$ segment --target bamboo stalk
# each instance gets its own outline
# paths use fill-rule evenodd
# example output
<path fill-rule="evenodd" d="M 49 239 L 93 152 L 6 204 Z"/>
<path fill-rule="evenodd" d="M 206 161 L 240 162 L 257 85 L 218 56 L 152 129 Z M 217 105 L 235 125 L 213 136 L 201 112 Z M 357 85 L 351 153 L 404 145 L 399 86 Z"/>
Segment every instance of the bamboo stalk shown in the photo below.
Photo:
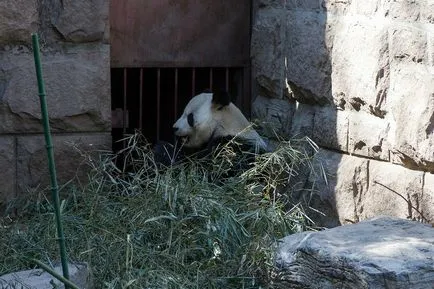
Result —
<path fill-rule="evenodd" d="M 79 287 L 69 280 L 59 274 L 51 268 L 38 260 L 34 259 L 29 260 L 33 262 L 36 264 L 45 271 L 57 279 L 65 284 L 65 286 L 67 285 L 72 289 L 80 289 Z"/>
<path fill-rule="evenodd" d="M 69 273 L 66 252 L 65 239 L 61 219 L 60 204 L 59 200 L 58 187 L 54 157 L 54 151 L 51 136 L 46 98 L 46 94 L 43 80 L 41 63 L 40 58 L 40 52 L 38 35 L 35 32 L 32 36 L 32 40 L 38 87 L 38 93 L 40 100 L 42 120 L 48 158 L 48 162 L 51 184 L 51 194 L 54 205 L 55 218 L 56 224 L 58 241 L 60 249 L 60 253 L 63 275 L 65 279 L 69 279 Z M 65 288 L 69 287 L 65 282 Z"/>

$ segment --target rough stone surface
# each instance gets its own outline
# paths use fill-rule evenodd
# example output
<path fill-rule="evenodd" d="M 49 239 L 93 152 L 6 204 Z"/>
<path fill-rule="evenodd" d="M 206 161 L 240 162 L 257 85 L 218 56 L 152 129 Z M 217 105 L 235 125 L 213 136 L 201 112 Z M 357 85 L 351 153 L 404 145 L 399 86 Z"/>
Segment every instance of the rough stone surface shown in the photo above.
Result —
<path fill-rule="evenodd" d="M 0 214 L 4 211 L 6 202 L 27 191 L 45 187 L 49 181 L 45 144 L 42 134 L 41 116 L 33 54 L 31 46 L 31 33 L 38 32 L 40 40 L 41 57 L 51 129 L 56 147 L 55 151 L 59 181 L 64 182 L 78 176 L 77 180 L 84 180 L 85 170 L 77 170 L 81 164 L 82 158 L 71 147 L 66 145 L 65 141 L 92 143 L 95 149 L 102 148 L 111 149 L 111 138 L 109 134 L 111 129 L 110 68 L 109 21 L 109 1 L 99 0 L 65 0 L 61 1 L 43 0 L 1 0 L 0 5 L 0 166 L 3 173 L 0 179 Z"/>
<path fill-rule="evenodd" d="M 108 26 L 108 17 L 109 1 L 99 0 L 87 0 L 83 1 L 71 0 L 62 0 L 62 7 L 56 14 L 52 13 L 51 21 L 56 30 L 60 33 L 65 40 L 73 42 L 90 42 L 102 40 L 107 26 Z"/>
<path fill-rule="evenodd" d="M 256 76 L 254 85 L 260 94 L 274 98 L 283 98 L 286 88 L 284 80 L 284 49 L 285 39 L 284 28 L 285 24 L 284 19 L 285 15 L 283 10 L 274 8 L 267 9 L 259 9 L 256 13 L 255 25 L 253 27 L 254 32 L 251 39 L 252 55 L 252 61 Z"/>
<path fill-rule="evenodd" d="M 313 132 L 312 137 L 315 142 L 319 145 L 329 148 L 337 148 L 345 152 L 348 148 L 348 140 L 347 136 L 348 130 L 348 113 L 344 111 L 338 110 L 332 106 L 326 106 L 324 107 L 315 107 L 315 111 Z"/>
<path fill-rule="evenodd" d="M 344 155 L 338 153 L 325 150 L 320 150 L 316 157 L 316 162 L 324 168 L 324 172 L 326 176 L 326 180 L 319 174 L 310 176 L 310 183 L 315 186 L 319 199 L 323 201 L 324 205 L 319 206 L 327 218 L 338 217 L 333 227 L 339 224 L 351 223 L 360 220 L 360 208 L 365 201 L 364 196 L 368 188 L 368 160 L 360 159 L 352 156 Z M 327 227 L 331 227 L 332 222 L 328 221 Z M 320 171 L 320 167 L 315 170 Z M 328 209 L 327 204 L 331 204 Z"/>
<path fill-rule="evenodd" d="M 368 20 L 352 19 L 345 18 L 335 22 L 335 26 L 328 32 L 333 34 L 333 50 L 330 56 L 332 59 L 332 92 L 335 104 L 339 103 L 343 100 L 349 105 L 351 105 L 350 109 L 366 111 L 374 114 L 383 117 L 385 101 L 388 93 L 389 75 L 389 68 L 388 28 Z M 355 103 L 359 99 L 359 107 Z M 349 41 L 349 35 L 351 35 L 351 40 Z"/>
<path fill-rule="evenodd" d="M 309 183 L 315 185 L 317 193 L 324 204 L 331 204 L 330 210 L 324 205 L 320 206 L 325 214 L 338 217 L 339 223 L 344 224 L 356 222 L 380 215 L 386 215 L 417 220 L 425 222 L 434 222 L 434 197 L 431 187 L 433 179 L 432 174 L 412 170 L 386 162 L 371 160 L 324 150 L 320 150 L 316 157 L 316 162 L 322 164 L 327 176 L 327 182 L 319 175 L 311 175 Z"/>
<path fill-rule="evenodd" d="M 252 51 L 272 54 L 253 61 L 253 78 L 260 88 L 259 93 L 262 97 L 276 98 L 283 87 L 284 100 L 290 99 L 290 105 L 294 108 L 287 113 L 293 118 L 287 122 L 292 127 L 286 130 L 290 136 L 309 136 L 322 147 L 341 153 L 340 157 L 333 157 L 327 161 L 329 175 L 335 176 L 338 181 L 331 194 L 336 194 L 336 209 L 341 223 L 345 220 L 355 221 L 382 213 L 396 216 L 422 219 L 412 206 L 421 210 L 425 199 L 426 185 L 420 181 L 424 174 L 434 173 L 434 2 L 429 0 L 413 1 L 381 1 L 377 0 L 361 1 L 339 0 L 304 1 L 292 0 L 285 2 L 285 8 L 263 1 L 260 10 L 269 12 L 256 15 L 264 24 L 281 17 L 283 11 L 286 22 L 277 30 L 268 29 L 254 21 Z M 403 194 L 411 204 L 389 190 L 372 183 L 374 176 L 373 172 L 387 182 L 392 189 Z M 276 84 L 283 68 L 285 78 L 284 85 L 278 88 L 265 84 L 261 79 L 272 79 Z M 266 41 L 262 47 L 260 40 L 264 33 L 268 39 L 276 39 L 284 35 L 281 42 Z M 425 212 L 431 221 L 433 209 L 428 208 Z M 399 178 L 394 177 L 387 172 L 394 172 Z M 396 181 L 394 186 L 388 179 Z M 363 166 L 357 161 L 362 158 Z M 387 162 L 378 164 L 375 160 Z M 389 197 L 394 199 L 387 203 Z"/>
<path fill-rule="evenodd" d="M 13 136 L 0 136 L 0 157 L 1 179 L 5 180 L 7 181 L 0 182 L 0 211 L 4 205 L 3 201 L 8 200 L 15 197 L 16 177 L 16 142 Z"/>
<path fill-rule="evenodd" d="M 2 289 L 40 289 L 65 288 L 64 284 L 46 272 L 40 269 L 32 269 L 34 270 L 29 270 L 12 273 L 0 276 L 0 285 Z M 92 288 L 92 284 L 87 264 L 81 263 L 76 263 L 74 264 L 69 264 L 68 268 L 70 277 L 69 280 L 82 289 L 88 289 Z M 62 270 L 60 266 L 56 266 L 54 269 L 58 274 L 62 275 Z"/>
<path fill-rule="evenodd" d="M 287 16 L 285 55 L 286 65 L 285 69 L 286 73 L 286 80 L 294 98 L 302 103 L 306 103 L 323 105 L 331 102 L 331 64 L 329 56 L 329 47 L 327 47 L 326 31 L 326 14 L 310 12 L 288 11 Z M 254 48 L 252 43 L 252 50 Z"/>
<path fill-rule="evenodd" d="M 419 208 L 420 213 L 421 212 L 425 219 L 430 220 L 433 224 L 434 216 L 434 210 L 432 209 L 434 205 L 434 174 L 430 174 L 426 173 L 424 176 L 424 183 L 422 195 L 423 202 L 418 204 Z"/>
<path fill-rule="evenodd" d="M 6 45 L 26 43 L 31 43 L 30 33 L 37 31 L 38 17 L 38 0 L 2 0 L 0 3 L 0 45 Z"/>
<path fill-rule="evenodd" d="M 400 163 L 407 167 L 415 169 L 421 169 L 434 172 L 434 67 L 428 67 L 422 64 L 410 63 L 404 64 L 397 64 L 394 68 L 391 75 L 391 82 L 392 88 L 390 93 L 392 105 L 391 114 L 392 112 L 395 122 L 392 152 L 394 156 L 393 161 Z M 408 99 L 410 95 L 415 100 L 410 103 Z"/>
<path fill-rule="evenodd" d="M 365 219 L 382 214 L 404 218 L 421 220 L 421 217 L 415 209 L 420 210 L 420 205 L 430 200 L 423 198 L 423 172 L 416 171 L 407 169 L 401 166 L 397 166 L 389 163 L 371 160 L 369 163 L 369 187 L 364 196 L 364 201 L 360 208 L 360 219 Z M 431 206 L 430 212 L 434 210 L 434 202 Z"/>
<path fill-rule="evenodd" d="M 87 135 L 83 134 L 61 135 L 57 135 L 53 136 L 54 155 L 56 164 L 57 176 L 59 184 L 63 184 L 71 180 L 86 181 L 89 168 L 85 162 L 85 158 L 74 148 L 79 148 L 80 151 L 90 153 L 105 150 L 111 150 L 111 138 L 109 133 L 103 133 L 101 134 L 91 134 Z M 17 148 L 18 160 L 17 164 L 19 184 L 18 185 L 18 193 L 22 192 L 31 191 L 35 189 L 46 189 L 49 185 L 49 176 L 47 155 L 45 147 L 45 143 L 43 135 L 35 136 L 21 136 L 17 137 Z"/>
<path fill-rule="evenodd" d="M 289 134 L 289 130 L 292 126 L 292 116 L 294 112 L 294 105 L 286 100 L 268 98 L 266 97 L 258 96 L 252 104 L 252 112 L 257 118 L 262 120 L 265 123 L 261 126 L 272 128 L 276 133 L 282 133 Z"/>
<path fill-rule="evenodd" d="M 47 94 L 46 98 L 53 131 L 109 131 L 111 126 L 110 121 L 110 114 L 109 59 L 109 45 L 91 44 L 80 46 L 66 46 L 64 50 L 44 53 L 41 57 L 44 78 Z M 0 52 L 0 133 L 37 132 L 42 132 L 40 107 L 35 73 L 33 55 L 26 47 L 9 49 L 8 51 Z"/>
<path fill-rule="evenodd" d="M 348 149 L 342 151 L 346 151 L 353 155 L 366 156 L 370 158 L 389 161 L 390 143 L 389 144 L 391 127 L 389 122 L 383 121 L 378 121 L 377 117 L 369 113 L 363 112 L 350 111 L 348 119 Z M 338 130 L 337 134 L 342 136 Z"/>
<path fill-rule="evenodd" d="M 317 289 L 347 288 L 362 289 L 366 288 L 413 289 L 428 289 L 433 288 L 434 280 L 434 230 L 431 226 L 412 221 L 386 217 L 381 217 L 351 225 L 343 226 L 319 232 L 306 232 L 292 235 L 283 239 L 277 251 L 277 267 L 274 282 L 275 288 L 306 288 Z"/>

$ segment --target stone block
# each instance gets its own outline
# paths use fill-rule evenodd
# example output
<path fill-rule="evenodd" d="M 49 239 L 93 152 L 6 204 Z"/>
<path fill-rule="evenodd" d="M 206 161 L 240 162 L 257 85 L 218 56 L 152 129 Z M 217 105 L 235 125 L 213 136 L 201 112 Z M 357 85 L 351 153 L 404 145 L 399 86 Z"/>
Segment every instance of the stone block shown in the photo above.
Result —
<path fill-rule="evenodd" d="M 318 145 L 332 149 L 335 149 L 343 151 L 348 151 L 348 112 L 340 110 L 338 110 L 333 106 L 327 106 L 323 107 L 317 107 L 315 111 L 313 135 L 312 138 Z"/>
<path fill-rule="evenodd" d="M 323 10 L 329 14 L 346 14 L 351 8 L 352 1 L 350 0 L 319 0 L 322 8 L 323 8 Z"/>
<path fill-rule="evenodd" d="M 376 117 L 363 111 L 350 111 L 349 116 L 348 143 L 348 151 L 350 154 L 359 155 L 371 158 L 389 161 L 389 155 L 390 145 L 388 141 L 390 137 L 389 134 L 391 126 L 388 120 Z"/>
<path fill-rule="evenodd" d="M 434 154 L 433 154 L 434 142 L 434 71 L 432 67 L 418 63 L 410 62 L 406 63 L 395 63 L 392 69 L 390 81 L 390 85 L 389 100 L 394 121 L 394 133 L 389 141 L 393 144 L 392 153 L 392 161 L 413 169 L 422 169 L 427 171 L 434 172 Z"/>
<path fill-rule="evenodd" d="M 292 126 L 290 132 L 290 136 L 293 137 L 300 138 L 306 136 L 313 138 L 314 121 L 316 109 L 314 106 L 307 104 L 297 102 L 295 106 L 295 110 L 292 119 Z"/>
<path fill-rule="evenodd" d="M 91 42 L 103 40 L 104 34 L 109 24 L 108 20 L 109 14 L 109 1 L 101 0 L 63 0 L 61 9 L 58 9 L 57 13 L 51 13 L 51 22 L 54 27 L 62 36 L 66 41 L 77 42 Z"/>
<path fill-rule="evenodd" d="M 434 23 L 434 5 L 431 0 L 426 0 L 410 1 L 386 1 L 386 5 L 388 6 L 387 16 L 391 18 L 391 19 L 408 22 L 417 22 Z"/>
<path fill-rule="evenodd" d="M 375 216 L 384 215 L 413 219 L 420 219 L 420 215 L 414 208 L 418 209 L 418 204 L 423 203 L 423 172 L 411 170 L 398 165 L 378 161 L 370 160 L 369 165 L 369 187 L 363 196 L 359 208 L 359 220 L 370 218 Z M 434 210 L 433 206 L 430 210 Z"/>
<path fill-rule="evenodd" d="M 398 27 L 394 26 L 390 28 L 391 41 L 390 44 L 390 51 L 393 61 L 402 62 L 409 62 L 407 61 L 418 63 L 427 64 L 429 63 L 428 48 L 428 35 L 427 31 L 421 30 L 416 26 L 412 26 Z"/>
<path fill-rule="evenodd" d="M 318 11 L 320 8 L 320 1 L 316 0 L 287 0 L 286 3 L 286 9 L 293 10 L 305 10 L 310 11 L 308 10 Z"/>
<path fill-rule="evenodd" d="M 255 0 L 254 3 L 258 8 L 283 8 L 285 4 L 286 1 L 284 0 Z"/>
<path fill-rule="evenodd" d="M 287 100 L 281 99 L 275 99 L 257 96 L 252 105 L 252 111 L 253 117 L 263 122 L 265 127 L 269 127 L 273 129 L 275 133 L 289 135 L 289 131 L 292 125 L 292 117 L 294 113 L 295 107 L 295 103 Z"/>
<path fill-rule="evenodd" d="M 434 174 L 426 173 L 425 173 L 424 177 L 423 190 L 421 200 L 420 202 L 416 204 L 424 219 L 434 224 Z"/>
<path fill-rule="evenodd" d="M 59 185 L 74 179 L 85 183 L 87 179 L 87 174 L 90 168 L 86 163 L 86 159 L 76 148 L 83 152 L 94 153 L 104 150 L 106 151 L 111 150 L 111 137 L 109 133 L 100 133 L 96 134 L 53 135 L 54 154 L 57 173 L 57 177 Z M 45 189 L 50 185 L 49 181 L 49 177 L 47 153 L 45 146 L 45 141 L 43 135 L 32 135 L 30 136 L 21 136 L 17 137 L 17 149 L 18 159 L 17 164 L 18 186 L 18 194 L 35 189 Z"/>
<path fill-rule="evenodd" d="M 2 177 L 0 179 L 0 210 L 9 201 L 15 197 L 16 189 L 16 142 L 15 137 L 11 136 L 4 136 L 0 135 L 0 166 L 2 173 L 1 172 Z"/>
<path fill-rule="evenodd" d="M 40 269 L 31 269 L 33 270 L 28 270 L 11 273 L 0 276 L 0 285 L 2 289 L 14 289 L 18 288 L 35 289 L 48 289 L 57 288 L 61 289 L 65 288 L 64 284 L 48 273 Z M 68 264 L 68 268 L 70 277 L 69 280 L 75 284 L 78 288 L 87 289 L 92 289 L 92 281 L 90 275 L 90 271 L 87 264 L 83 263 L 75 263 L 73 264 Z M 62 276 L 62 270 L 61 266 L 57 266 L 52 269 Z"/>
<path fill-rule="evenodd" d="M 331 64 L 328 43 L 330 42 L 327 36 L 327 18 L 325 14 L 312 12 L 300 11 L 288 11 L 287 16 L 286 42 L 285 52 L 286 74 L 287 82 L 294 98 L 301 103 L 316 104 L 324 105 L 331 102 Z"/>
<path fill-rule="evenodd" d="M 109 131 L 111 127 L 110 116 L 111 112 L 110 103 L 110 77 L 109 46 L 97 43 L 79 46 L 65 46 L 61 51 L 44 51 L 41 57 L 49 114 L 53 131 Z M 42 127 L 40 123 L 41 115 L 34 64 L 33 55 L 25 48 L 20 49 L 15 48 L 7 51 L 0 52 L 0 133 L 42 132 Z"/>
<path fill-rule="evenodd" d="M 37 31 L 38 25 L 38 0 L 2 0 L 0 3 L 0 46 L 18 44 L 31 43 L 31 33 Z"/>
<path fill-rule="evenodd" d="M 268 8 L 270 9 L 259 9 L 256 14 L 252 30 L 251 49 L 254 84 L 259 94 L 271 98 L 283 98 L 286 88 L 284 80 L 285 60 L 284 50 L 285 46 L 285 17 L 284 10 L 280 9 Z"/>
<path fill-rule="evenodd" d="M 329 208 L 322 206 L 324 212 L 335 212 L 340 224 L 352 223 L 379 215 L 386 215 L 423 221 L 431 221 L 434 214 L 434 196 L 429 186 L 434 180 L 431 174 L 426 174 L 424 182 L 424 173 L 407 169 L 401 166 L 385 162 L 366 159 L 325 150 L 321 150 L 315 157 L 315 163 L 321 164 L 328 181 L 323 180 L 323 174 L 311 174 L 308 184 L 313 184 L 321 200 L 325 200 L 331 207 Z"/>
<path fill-rule="evenodd" d="M 332 94 L 336 105 L 343 105 L 345 109 L 349 109 L 358 111 L 362 110 L 372 114 L 380 118 L 384 117 L 387 111 L 386 103 L 389 87 L 389 73 L 390 75 L 389 62 L 388 29 L 382 25 L 378 25 L 375 21 L 371 22 L 350 17 L 348 18 L 343 18 L 336 22 L 330 33 L 334 34 L 333 41 L 332 63 L 333 69 L 331 75 L 333 86 Z"/>
<path fill-rule="evenodd" d="M 273 288 L 283 289 L 288 288 L 301 289 L 305 288 L 320 289 L 354 288 L 361 289 L 373 288 L 380 289 L 392 288 L 399 289 L 403 288 L 424 289 L 432 288 L 434 283 L 433 258 L 434 260 L 434 231 L 431 226 L 412 221 L 386 217 L 381 217 L 356 224 L 343 226 L 318 232 L 306 232 L 290 235 L 281 240 L 276 253 L 276 268 L 273 276 Z"/>
<path fill-rule="evenodd" d="M 335 212 L 335 220 L 341 224 L 351 223 L 359 221 L 360 207 L 365 201 L 363 197 L 367 190 L 369 185 L 369 179 L 368 166 L 369 160 L 321 149 L 315 157 L 315 162 L 322 165 L 326 179 L 325 181 L 322 174 L 318 173 L 310 176 L 310 183 L 314 185 L 317 192 L 322 200 L 326 200 L 330 207 L 323 209 L 324 213 L 331 212 Z M 321 172 L 319 168 L 316 171 Z"/>

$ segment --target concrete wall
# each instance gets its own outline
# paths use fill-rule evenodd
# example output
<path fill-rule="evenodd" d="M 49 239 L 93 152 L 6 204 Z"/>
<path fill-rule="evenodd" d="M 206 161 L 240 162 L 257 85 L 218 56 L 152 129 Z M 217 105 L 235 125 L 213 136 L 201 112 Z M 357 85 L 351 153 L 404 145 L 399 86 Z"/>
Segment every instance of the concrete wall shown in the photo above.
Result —
<path fill-rule="evenodd" d="M 375 0 L 358 1 L 344 0 L 256 0 L 255 5 L 255 16 L 253 21 L 252 54 L 256 99 L 253 109 L 257 117 L 263 117 L 284 129 L 288 135 L 308 135 L 323 148 L 317 157 L 323 161 L 330 175 L 328 184 L 317 182 L 317 188 L 322 200 L 331 204 L 341 223 L 358 221 L 375 215 L 384 214 L 407 218 L 423 219 L 421 214 L 432 221 L 434 217 L 434 3 L 430 0 L 407 1 Z"/>
<path fill-rule="evenodd" d="M 0 179 L 0 206 L 17 195 L 36 188 L 44 188 L 48 183 L 48 172 L 45 146 L 41 122 L 40 109 L 31 43 L 31 33 L 36 32 L 40 34 L 43 69 L 58 173 L 60 182 L 64 182 L 81 173 L 82 158 L 71 148 L 75 145 L 85 150 L 91 150 L 111 147 L 110 98 L 110 62 L 108 10 L 109 1 L 101 0 L 2 0 L 0 4 L 0 69 L 0 167 L 2 171 Z"/>

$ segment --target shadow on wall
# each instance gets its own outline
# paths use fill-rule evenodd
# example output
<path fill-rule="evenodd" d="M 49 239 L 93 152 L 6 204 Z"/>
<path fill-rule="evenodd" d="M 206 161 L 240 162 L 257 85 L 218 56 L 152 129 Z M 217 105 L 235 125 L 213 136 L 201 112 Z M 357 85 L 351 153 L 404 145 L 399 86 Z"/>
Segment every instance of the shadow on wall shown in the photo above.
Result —
<path fill-rule="evenodd" d="M 319 224 L 328 227 L 332 227 L 340 225 L 336 207 L 335 190 L 335 180 L 341 159 L 341 154 L 331 152 L 327 150 L 347 151 L 347 136 L 348 120 L 341 117 L 339 110 L 343 104 L 334 98 L 332 94 L 332 65 L 331 54 L 333 47 L 333 42 L 328 33 L 331 26 L 327 17 L 327 9 L 320 4 L 321 1 L 287 1 L 286 38 L 285 57 L 286 63 L 285 72 L 288 88 L 288 97 L 295 99 L 290 133 L 291 137 L 308 135 L 322 148 L 316 158 L 325 169 L 327 181 L 321 176 L 319 168 L 315 171 L 316 175 L 306 176 L 305 189 L 315 188 L 315 196 L 310 199 L 310 205 L 326 215 L 321 216 L 312 209 L 311 213 Z M 306 190 L 303 195 L 308 198 Z"/>
<path fill-rule="evenodd" d="M 347 147 L 346 131 L 348 126 L 348 120 L 340 118 L 339 109 L 341 104 L 332 97 L 332 75 L 331 52 L 333 45 L 333 41 L 327 32 L 330 28 L 327 17 L 327 9 L 317 1 L 304 1 L 290 0 L 288 1 L 275 1 L 266 4 L 262 1 L 256 1 L 252 38 L 252 62 L 255 86 L 254 91 L 256 99 L 253 105 L 254 116 L 261 118 L 265 116 L 266 120 L 275 125 L 276 129 L 283 129 L 284 133 L 294 138 L 308 136 L 323 148 L 346 151 Z M 334 185 L 332 176 L 336 174 L 339 166 L 341 155 L 320 149 L 317 158 L 327 170 L 329 177 L 326 183 L 322 177 L 311 175 L 307 172 L 299 176 L 303 187 L 297 197 L 307 199 L 314 210 L 310 210 L 311 215 L 321 226 L 332 227 L 340 225 L 339 219 L 336 212 L 336 202 L 334 196 Z M 315 196 L 311 196 L 311 187 L 315 187 Z M 321 216 L 316 210 L 323 212 L 326 216 Z"/>

